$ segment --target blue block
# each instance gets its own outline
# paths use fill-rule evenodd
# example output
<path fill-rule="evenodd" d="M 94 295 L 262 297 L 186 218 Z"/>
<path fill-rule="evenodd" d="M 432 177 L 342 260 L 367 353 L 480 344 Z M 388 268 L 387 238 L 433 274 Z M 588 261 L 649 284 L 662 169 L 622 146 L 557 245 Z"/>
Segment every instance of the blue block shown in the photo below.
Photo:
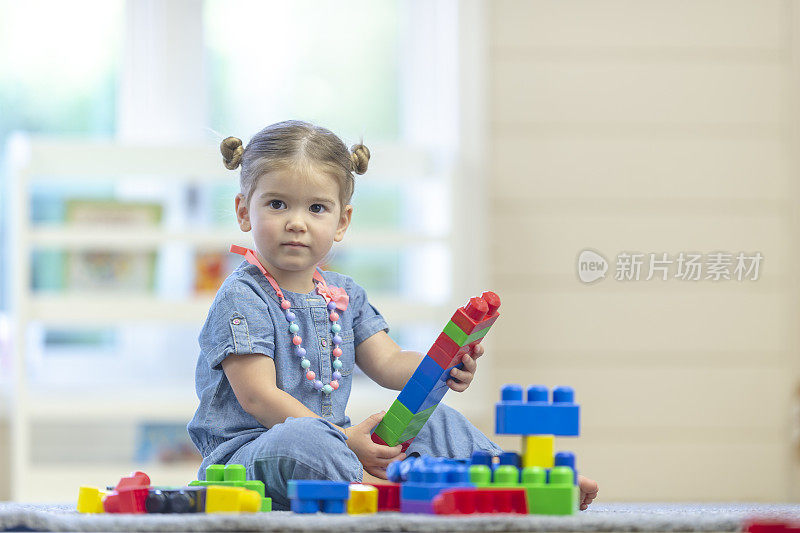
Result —
<path fill-rule="evenodd" d="M 471 465 L 483 465 L 490 466 L 492 465 L 493 455 L 489 452 L 481 450 L 472 452 L 471 461 L 470 460 Z"/>
<path fill-rule="evenodd" d="M 297 513 L 301 513 L 305 514 L 310 513 L 317 513 L 319 510 L 319 500 L 307 500 L 291 499 L 290 503 L 291 505 L 291 511 Z"/>
<path fill-rule="evenodd" d="M 433 390 L 428 394 L 423 402 L 420 407 L 420 411 L 423 411 L 435 405 L 439 404 L 449 389 L 446 385 L 444 387 L 440 387 Z"/>
<path fill-rule="evenodd" d="M 577 477 L 576 462 L 574 452 L 563 451 L 561 452 L 557 452 L 554 457 L 554 466 L 567 466 L 573 469 L 574 477 L 573 483 L 577 485 Z"/>
<path fill-rule="evenodd" d="M 400 494 L 401 501 L 405 500 L 432 501 L 434 497 L 442 491 L 457 488 L 474 488 L 474 485 L 470 483 L 419 483 L 407 482 L 401 485 Z"/>
<path fill-rule="evenodd" d="M 501 401 L 496 404 L 496 434 L 575 436 L 579 436 L 580 406 L 574 402 L 574 393 L 570 387 L 558 387 L 553 390 L 553 402 L 547 401 L 547 389 L 541 386 L 535 386 L 529 387 L 527 401 L 522 401 L 522 390 L 520 386 L 512 385 L 501 388 Z"/>
<path fill-rule="evenodd" d="M 290 499 L 307 500 L 323 500 L 332 499 L 347 500 L 349 497 L 349 483 L 343 482 L 324 480 L 295 480 L 288 480 L 288 488 L 287 495 Z"/>
<path fill-rule="evenodd" d="M 430 389 L 426 389 L 412 378 L 406 384 L 398 396 L 398 400 L 413 413 L 415 414 L 421 411 L 420 408 L 430 391 Z"/>
<path fill-rule="evenodd" d="M 328 500 L 322 500 L 322 513 L 338 514 L 342 514 L 346 512 L 346 500 L 336 499 L 332 499 Z"/>
<path fill-rule="evenodd" d="M 443 374 L 443 370 L 436 361 L 429 356 L 426 355 L 421 362 L 415 371 L 411 379 L 415 381 L 424 389 L 429 390 L 433 390 L 441 379 Z"/>
<path fill-rule="evenodd" d="M 400 511 L 404 513 L 435 514 L 432 501 L 401 500 L 400 505 Z"/>

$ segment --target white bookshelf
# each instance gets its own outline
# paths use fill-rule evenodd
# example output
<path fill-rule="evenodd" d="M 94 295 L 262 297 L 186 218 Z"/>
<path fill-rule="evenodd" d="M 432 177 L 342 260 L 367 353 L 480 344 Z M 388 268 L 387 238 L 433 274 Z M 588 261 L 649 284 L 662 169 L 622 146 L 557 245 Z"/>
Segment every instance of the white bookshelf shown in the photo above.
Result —
<path fill-rule="evenodd" d="M 182 483 L 195 478 L 197 464 L 153 465 L 83 462 L 47 465 L 35 464 L 32 458 L 32 424 L 52 421 L 103 424 L 111 420 L 188 422 L 197 404 L 194 389 L 174 390 L 161 384 L 150 387 L 80 386 L 54 388 L 35 383 L 30 374 L 30 324 L 66 327 L 90 323 L 94 326 L 116 326 L 140 322 L 201 327 L 214 296 L 113 293 L 35 292 L 31 289 L 31 254 L 37 248 L 128 250 L 160 250 L 169 245 L 226 250 L 231 243 L 250 246 L 250 238 L 235 228 L 198 230 L 187 223 L 142 230 L 79 229 L 56 224 L 36 225 L 30 219 L 31 186 L 35 183 L 69 183 L 75 180 L 113 183 L 173 183 L 194 184 L 231 183 L 239 174 L 224 170 L 216 146 L 128 146 L 110 142 L 75 141 L 18 136 L 13 137 L 9 151 L 11 190 L 8 259 L 11 263 L 11 300 L 12 374 L 7 381 L 6 408 L 0 410 L 0 416 L 8 416 L 10 430 L 9 493 L 14 501 L 74 500 L 79 483 L 111 483 L 131 469 L 142 468 L 160 483 Z M 403 183 L 436 179 L 449 183 L 435 172 L 425 151 L 394 146 L 374 147 L 369 179 Z M 371 300 L 393 325 L 428 321 L 437 325 L 452 313 L 453 301 L 423 303 L 408 295 L 371 295 Z M 444 246 L 452 255 L 455 245 L 449 232 L 379 231 L 352 231 L 348 236 L 347 246 L 402 248 L 430 244 Z M 451 269 L 460 262 L 452 256 Z"/>

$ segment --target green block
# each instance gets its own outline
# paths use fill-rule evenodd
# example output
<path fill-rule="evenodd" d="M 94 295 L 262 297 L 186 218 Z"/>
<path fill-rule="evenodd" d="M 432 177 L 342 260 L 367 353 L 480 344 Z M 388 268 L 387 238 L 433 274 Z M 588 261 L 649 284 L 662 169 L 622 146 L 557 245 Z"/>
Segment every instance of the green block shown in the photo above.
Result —
<path fill-rule="evenodd" d="M 472 333 L 467 339 L 465 345 L 473 342 L 486 336 L 491 328 L 490 326 L 480 330 Z"/>
<path fill-rule="evenodd" d="M 412 419 L 401 434 L 399 438 L 399 442 L 404 442 L 416 436 L 435 410 L 437 406 L 435 405 L 423 411 L 415 414 Z"/>
<path fill-rule="evenodd" d="M 545 484 L 546 474 L 545 469 L 540 467 L 530 467 L 522 469 L 522 483 L 517 483 L 519 471 L 516 467 L 509 465 L 498 466 L 494 472 L 495 482 L 488 482 L 491 478 L 490 468 L 484 465 L 472 465 L 470 469 L 470 480 L 478 488 L 490 489 L 525 488 L 529 514 L 552 515 L 575 515 L 578 511 L 580 490 L 578 486 L 573 484 L 573 470 L 568 467 L 555 467 L 550 470 L 550 483 Z"/>
<path fill-rule="evenodd" d="M 485 336 L 491 328 L 490 326 L 478 331 L 474 332 L 470 335 L 468 335 L 462 330 L 451 320 L 444 328 L 443 332 L 451 338 L 458 346 L 462 347 L 471 343 Z"/>
<path fill-rule="evenodd" d="M 398 400 L 395 400 L 387 412 L 387 415 L 391 414 L 401 421 L 404 427 L 411 421 L 414 415 L 403 403 Z"/>
<path fill-rule="evenodd" d="M 403 422 L 394 415 L 389 412 L 387 412 L 384 416 L 381 423 L 385 425 L 393 433 L 399 435 L 404 431 L 408 424 Z"/>
<path fill-rule="evenodd" d="M 381 421 L 376 428 L 374 432 L 376 434 L 389 446 L 396 446 L 399 442 L 399 435 L 393 432 L 393 430 Z"/>
<path fill-rule="evenodd" d="M 268 512 L 272 510 L 271 498 L 265 496 L 265 486 L 263 482 L 259 480 L 246 480 L 246 471 L 244 465 L 236 464 L 225 465 L 217 464 L 215 465 L 209 465 L 206 469 L 206 481 L 194 480 L 187 485 L 192 486 L 221 486 L 242 487 L 257 492 L 261 497 L 261 512 Z"/>
<path fill-rule="evenodd" d="M 447 335 L 459 346 L 463 346 L 468 343 L 466 342 L 468 335 L 462 330 L 451 320 L 448 323 L 442 331 Z"/>
<path fill-rule="evenodd" d="M 526 490 L 529 510 L 529 514 L 554 515 L 572 515 L 577 514 L 579 501 L 579 487 L 575 485 L 523 485 Z"/>

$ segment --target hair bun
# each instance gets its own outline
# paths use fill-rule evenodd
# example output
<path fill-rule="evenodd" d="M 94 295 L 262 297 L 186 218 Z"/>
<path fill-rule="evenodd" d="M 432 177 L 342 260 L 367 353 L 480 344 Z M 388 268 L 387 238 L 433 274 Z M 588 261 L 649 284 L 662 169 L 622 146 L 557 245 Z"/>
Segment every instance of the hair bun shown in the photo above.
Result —
<path fill-rule="evenodd" d="M 353 171 L 360 175 L 364 174 L 367 170 L 370 157 L 370 152 L 368 148 L 362 144 L 360 144 L 351 146 L 351 159 Z"/>
<path fill-rule="evenodd" d="M 234 137 L 228 137 L 221 142 L 220 149 L 223 156 L 223 161 L 226 168 L 230 170 L 235 170 L 240 164 L 244 150 L 241 139 Z"/>

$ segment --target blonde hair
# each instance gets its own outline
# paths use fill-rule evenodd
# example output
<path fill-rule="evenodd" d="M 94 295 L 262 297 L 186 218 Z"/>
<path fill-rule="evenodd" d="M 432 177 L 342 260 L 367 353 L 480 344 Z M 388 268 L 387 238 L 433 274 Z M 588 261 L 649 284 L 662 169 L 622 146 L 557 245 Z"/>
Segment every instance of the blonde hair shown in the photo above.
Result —
<path fill-rule="evenodd" d="M 258 178 L 263 174 L 276 170 L 289 168 L 306 171 L 313 168 L 325 170 L 335 178 L 339 184 L 342 206 L 350 203 L 354 189 L 354 172 L 360 175 L 366 172 L 370 155 L 369 149 L 362 144 L 353 145 L 349 151 L 340 138 L 327 129 L 300 121 L 285 121 L 268 126 L 253 136 L 247 146 L 243 147 L 242 141 L 235 137 L 228 137 L 221 142 L 220 149 L 225 167 L 233 171 L 241 165 L 240 188 L 248 205 L 256 187 Z"/>

